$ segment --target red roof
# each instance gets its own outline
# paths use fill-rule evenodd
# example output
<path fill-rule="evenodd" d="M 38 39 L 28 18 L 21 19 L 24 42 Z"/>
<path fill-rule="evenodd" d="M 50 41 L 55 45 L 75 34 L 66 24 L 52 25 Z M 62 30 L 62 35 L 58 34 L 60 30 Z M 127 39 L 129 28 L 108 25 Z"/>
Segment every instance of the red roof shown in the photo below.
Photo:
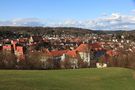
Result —
<path fill-rule="evenodd" d="M 118 55 L 118 52 L 111 50 L 110 50 L 106 52 L 109 56 L 113 56 Z"/>
<path fill-rule="evenodd" d="M 76 50 L 71 50 L 73 51 L 68 51 L 66 54 L 69 56 L 75 58 L 73 57 L 77 57 L 77 55 Z"/>
<path fill-rule="evenodd" d="M 5 45 L 4 47 L 3 45 L 3 50 L 11 50 L 12 46 L 11 48 L 11 45 Z"/>
<path fill-rule="evenodd" d="M 16 49 L 16 51 L 22 54 L 23 54 L 23 47 L 21 46 L 17 46 Z"/>
<path fill-rule="evenodd" d="M 74 50 L 77 50 L 75 51 L 82 52 L 87 52 L 89 48 L 93 49 L 97 48 L 97 49 L 101 48 L 101 47 L 100 43 L 95 43 L 91 44 L 82 44 Z"/>
<path fill-rule="evenodd" d="M 17 42 L 17 40 L 12 40 L 11 42 L 12 44 L 16 44 Z"/>
<path fill-rule="evenodd" d="M 20 37 L 19 42 L 26 42 L 28 40 L 25 38 L 21 38 Z"/>
<path fill-rule="evenodd" d="M 69 51 L 67 50 L 63 50 L 57 51 L 59 50 L 54 50 L 56 51 L 52 51 L 50 52 L 51 56 L 62 56 L 62 55 L 67 53 Z"/>
<path fill-rule="evenodd" d="M 88 51 L 88 44 L 82 44 L 74 50 L 76 50 L 76 51 L 80 52 L 84 52 Z"/>

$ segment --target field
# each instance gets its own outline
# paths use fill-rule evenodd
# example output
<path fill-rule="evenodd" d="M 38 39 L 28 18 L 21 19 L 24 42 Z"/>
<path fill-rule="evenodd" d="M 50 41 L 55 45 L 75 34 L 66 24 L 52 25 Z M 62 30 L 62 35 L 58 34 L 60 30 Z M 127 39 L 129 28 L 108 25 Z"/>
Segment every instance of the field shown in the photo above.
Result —
<path fill-rule="evenodd" d="M 135 73 L 133 70 L 121 68 L 113 68 L 99 69 L 95 69 L 91 68 L 89 69 L 85 69 L 67 70 L 0 70 L 0 90 L 135 90 Z"/>

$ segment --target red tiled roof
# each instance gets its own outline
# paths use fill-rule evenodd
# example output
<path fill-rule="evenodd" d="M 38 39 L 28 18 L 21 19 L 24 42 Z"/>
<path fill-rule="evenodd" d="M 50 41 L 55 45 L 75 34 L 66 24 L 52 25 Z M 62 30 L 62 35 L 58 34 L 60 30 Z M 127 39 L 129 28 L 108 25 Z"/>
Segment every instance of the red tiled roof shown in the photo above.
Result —
<path fill-rule="evenodd" d="M 77 50 L 75 51 L 82 52 L 87 52 L 89 48 L 93 49 L 98 48 L 96 49 L 100 48 L 101 48 L 101 47 L 100 43 L 94 43 L 92 44 L 82 44 L 74 50 Z"/>
<path fill-rule="evenodd" d="M 69 56 L 75 58 L 73 57 L 77 57 L 77 55 L 76 50 L 71 50 L 73 51 L 68 51 L 66 54 Z"/>
<path fill-rule="evenodd" d="M 55 50 L 57 51 L 52 51 L 50 52 L 51 56 L 62 56 L 62 55 L 67 53 L 69 51 L 67 50 L 59 50 L 61 51 Z"/>
<path fill-rule="evenodd" d="M 23 53 L 23 47 L 21 46 L 17 46 L 16 49 L 17 52 Z"/>
<path fill-rule="evenodd" d="M 77 57 L 77 53 L 75 52 L 84 52 L 88 51 L 88 44 L 82 44 L 74 50 L 57 50 L 53 51 L 45 50 L 46 53 L 51 56 L 63 56 L 61 55 L 65 54 L 71 57 Z M 95 48 L 100 48 L 101 47 L 100 44 L 96 43 L 92 44 L 90 44 L 90 47 Z"/>
<path fill-rule="evenodd" d="M 20 37 L 19 42 L 26 42 L 28 40 L 25 38 L 21 38 Z"/>
<path fill-rule="evenodd" d="M 11 42 L 12 44 L 16 44 L 17 42 L 17 40 L 12 40 Z"/>
<path fill-rule="evenodd" d="M 4 47 L 3 45 L 3 50 L 11 50 L 12 49 L 11 45 L 5 45 Z"/>
<path fill-rule="evenodd" d="M 84 52 L 88 51 L 88 44 L 82 44 L 74 50 L 76 50 L 76 51 L 80 52 Z"/>
<path fill-rule="evenodd" d="M 109 55 L 109 56 L 113 56 L 118 55 L 118 52 L 111 50 L 109 50 L 105 53 Z"/>

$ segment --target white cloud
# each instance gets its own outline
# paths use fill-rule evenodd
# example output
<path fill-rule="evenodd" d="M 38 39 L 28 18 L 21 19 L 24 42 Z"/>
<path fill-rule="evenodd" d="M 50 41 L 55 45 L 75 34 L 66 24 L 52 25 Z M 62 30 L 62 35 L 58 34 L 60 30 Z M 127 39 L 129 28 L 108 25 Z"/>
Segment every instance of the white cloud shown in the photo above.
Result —
<path fill-rule="evenodd" d="M 130 11 L 133 13 L 135 13 L 135 9 L 134 9 Z"/>
<path fill-rule="evenodd" d="M 112 13 L 111 15 L 103 17 L 100 17 L 96 19 L 92 20 L 84 20 L 80 21 L 76 20 L 66 20 L 62 22 L 58 23 L 60 24 L 55 24 L 55 26 L 59 26 L 74 27 L 79 27 L 91 29 L 100 30 L 116 30 L 120 29 L 124 30 L 131 29 L 135 29 L 135 16 L 129 15 L 124 15 L 117 13 Z"/>
<path fill-rule="evenodd" d="M 91 29 L 98 30 L 119 30 L 117 29 L 126 30 L 135 29 L 135 16 L 131 14 L 127 15 L 125 15 L 117 13 L 113 13 L 110 15 L 105 14 L 107 15 L 105 15 L 92 20 L 80 20 L 70 19 L 62 21 L 58 21 L 58 22 L 56 21 L 54 22 L 50 20 L 50 21 L 45 20 L 36 18 L 31 18 L 17 19 L 6 21 L 0 21 L 0 26 L 46 26 L 55 27 L 59 26 L 64 27 L 78 27 Z"/>
<path fill-rule="evenodd" d="M 0 26 L 43 26 L 44 25 L 42 20 L 37 18 L 25 18 L 23 19 L 17 19 L 6 21 L 0 21 Z"/>

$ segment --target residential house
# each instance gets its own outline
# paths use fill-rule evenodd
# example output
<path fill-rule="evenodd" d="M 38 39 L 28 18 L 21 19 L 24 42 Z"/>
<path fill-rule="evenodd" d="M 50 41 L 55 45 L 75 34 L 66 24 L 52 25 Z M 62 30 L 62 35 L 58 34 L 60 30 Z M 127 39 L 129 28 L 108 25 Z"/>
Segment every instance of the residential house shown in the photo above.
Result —
<path fill-rule="evenodd" d="M 42 36 L 31 36 L 29 39 L 29 43 L 37 43 L 41 41 L 43 41 L 43 40 Z"/>
<path fill-rule="evenodd" d="M 83 61 L 88 63 L 89 67 L 90 65 L 90 49 L 91 49 L 90 45 L 86 44 L 81 44 L 80 46 L 75 49 L 78 53 Z"/>

